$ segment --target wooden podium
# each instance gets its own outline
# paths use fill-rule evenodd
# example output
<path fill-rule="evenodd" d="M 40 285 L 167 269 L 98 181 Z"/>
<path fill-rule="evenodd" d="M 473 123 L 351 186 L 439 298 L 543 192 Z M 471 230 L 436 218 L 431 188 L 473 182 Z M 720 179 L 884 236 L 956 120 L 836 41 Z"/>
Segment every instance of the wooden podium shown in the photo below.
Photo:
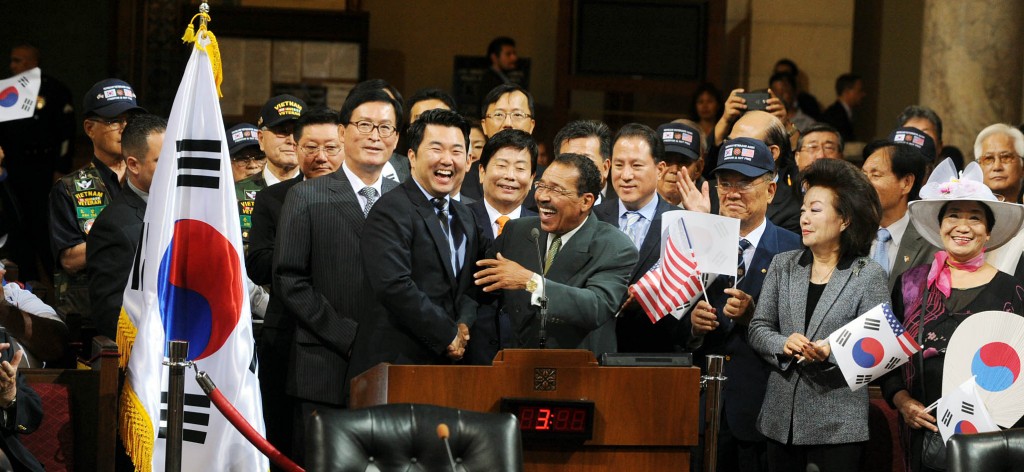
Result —
<path fill-rule="evenodd" d="M 593 438 L 580 444 L 540 444 L 524 441 L 525 471 L 689 471 L 690 450 L 698 445 L 698 413 L 700 370 L 694 367 L 600 367 L 591 352 L 586 350 L 505 350 L 498 353 L 492 366 L 432 366 L 380 364 L 352 380 L 350 408 L 359 408 L 388 403 L 424 403 L 483 412 L 499 412 L 501 398 L 529 398 L 551 400 L 585 400 L 594 402 Z"/>

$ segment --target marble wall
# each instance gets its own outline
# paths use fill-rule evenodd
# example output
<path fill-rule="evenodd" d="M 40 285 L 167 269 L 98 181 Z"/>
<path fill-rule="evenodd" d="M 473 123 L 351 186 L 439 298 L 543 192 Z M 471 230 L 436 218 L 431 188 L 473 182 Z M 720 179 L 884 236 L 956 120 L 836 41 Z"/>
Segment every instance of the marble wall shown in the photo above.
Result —
<path fill-rule="evenodd" d="M 945 144 L 959 147 L 968 159 L 972 156 L 975 136 L 987 125 L 999 122 L 1018 124 L 1021 118 L 1023 56 L 1020 49 L 1024 16 L 1024 3 L 1014 0 L 926 0 L 924 4 L 923 41 L 921 56 L 920 102 L 932 106 L 943 119 Z"/>

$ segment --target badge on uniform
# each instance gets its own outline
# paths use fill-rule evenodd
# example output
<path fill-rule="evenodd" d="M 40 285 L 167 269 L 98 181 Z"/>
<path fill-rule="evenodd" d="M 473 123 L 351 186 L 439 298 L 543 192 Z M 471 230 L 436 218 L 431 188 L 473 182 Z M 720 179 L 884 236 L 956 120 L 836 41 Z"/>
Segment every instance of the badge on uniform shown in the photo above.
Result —
<path fill-rule="evenodd" d="M 94 181 L 91 178 L 87 179 L 75 179 L 76 190 L 80 191 L 94 188 Z"/>

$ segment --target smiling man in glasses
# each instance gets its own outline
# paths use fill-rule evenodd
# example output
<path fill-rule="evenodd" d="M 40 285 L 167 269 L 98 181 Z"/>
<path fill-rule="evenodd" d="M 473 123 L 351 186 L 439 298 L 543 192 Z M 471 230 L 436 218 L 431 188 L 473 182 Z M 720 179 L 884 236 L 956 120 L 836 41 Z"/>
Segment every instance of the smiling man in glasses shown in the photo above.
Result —
<path fill-rule="evenodd" d="M 539 306 L 541 294 L 545 292 L 549 301 L 545 343 L 548 348 L 588 349 L 598 356 L 606 352 L 616 352 L 617 346 L 614 315 L 625 295 L 629 276 L 638 259 L 637 247 L 623 232 L 590 214 L 601 184 L 600 171 L 591 159 L 584 155 L 567 153 L 558 156 L 535 185 L 539 217 L 525 217 L 508 222 L 485 259 L 478 262 L 476 282 L 485 291 L 499 296 L 499 317 L 507 317 L 511 333 L 501 335 L 503 348 L 536 348 L 541 344 Z M 542 268 L 537 245 L 545 255 Z M 532 239 L 535 231 L 539 240 Z"/>
<path fill-rule="evenodd" d="M 85 119 L 83 125 L 86 134 L 93 143 L 93 158 L 88 165 L 61 178 L 50 191 L 50 244 L 56 263 L 54 284 L 57 295 L 57 308 L 66 315 L 73 339 L 90 340 L 95 331 L 88 295 L 88 283 L 86 273 L 86 238 L 99 214 L 122 189 L 122 180 L 126 167 L 121 148 L 121 134 L 130 115 L 146 111 L 137 105 L 135 93 L 130 85 L 118 79 L 105 79 L 95 84 L 85 95 L 83 103 Z"/>
<path fill-rule="evenodd" d="M 481 120 L 481 127 L 484 134 L 488 139 L 504 129 L 517 129 L 532 134 L 535 126 L 534 111 L 534 100 L 531 94 L 520 86 L 511 83 L 499 85 L 491 90 L 485 97 L 482 108 L 485 113 Z M 475 200 L 483 199 L 483 189 L 479 172 L 480 166 L 478 162 L 474 162 L 469 166 L 464 180 L 461 187 L 461 194 Z M 532 206 L 532 198 L 528 198 L 526 206 Z"/>

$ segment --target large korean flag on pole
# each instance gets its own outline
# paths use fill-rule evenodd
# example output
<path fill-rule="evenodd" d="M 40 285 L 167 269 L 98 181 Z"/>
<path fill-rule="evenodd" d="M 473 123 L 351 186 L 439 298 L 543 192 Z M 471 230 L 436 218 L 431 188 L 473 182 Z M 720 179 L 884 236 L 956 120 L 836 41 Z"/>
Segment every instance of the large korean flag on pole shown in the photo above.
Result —
<path fill-rule="evenodd" d="M 167 408 L 168 367 L 163 365 L 168 340 L 189 341 L 188 359 L 210 374 L 228 401 L 263 435 L 264 431 L 249 306 L 244 279 L 241 238 L 223 122 L 208 47 L 212 37 L 202 28 L 175 98 L 150 193 L 140 249 L 124 297 L 124 309 L 118 339 L 135 339 L 128 358 L 126 380 L 121 402 L 121 434 L 127 450 L 139 471 L 163 470 L 166 443 L 164 414 Z M 212 406 L 192 376 L 186 374 L 185 423 L 183 427 L 182 470 L 265 471 L 270 467 L 267 459 L 252 445 Z"/>

